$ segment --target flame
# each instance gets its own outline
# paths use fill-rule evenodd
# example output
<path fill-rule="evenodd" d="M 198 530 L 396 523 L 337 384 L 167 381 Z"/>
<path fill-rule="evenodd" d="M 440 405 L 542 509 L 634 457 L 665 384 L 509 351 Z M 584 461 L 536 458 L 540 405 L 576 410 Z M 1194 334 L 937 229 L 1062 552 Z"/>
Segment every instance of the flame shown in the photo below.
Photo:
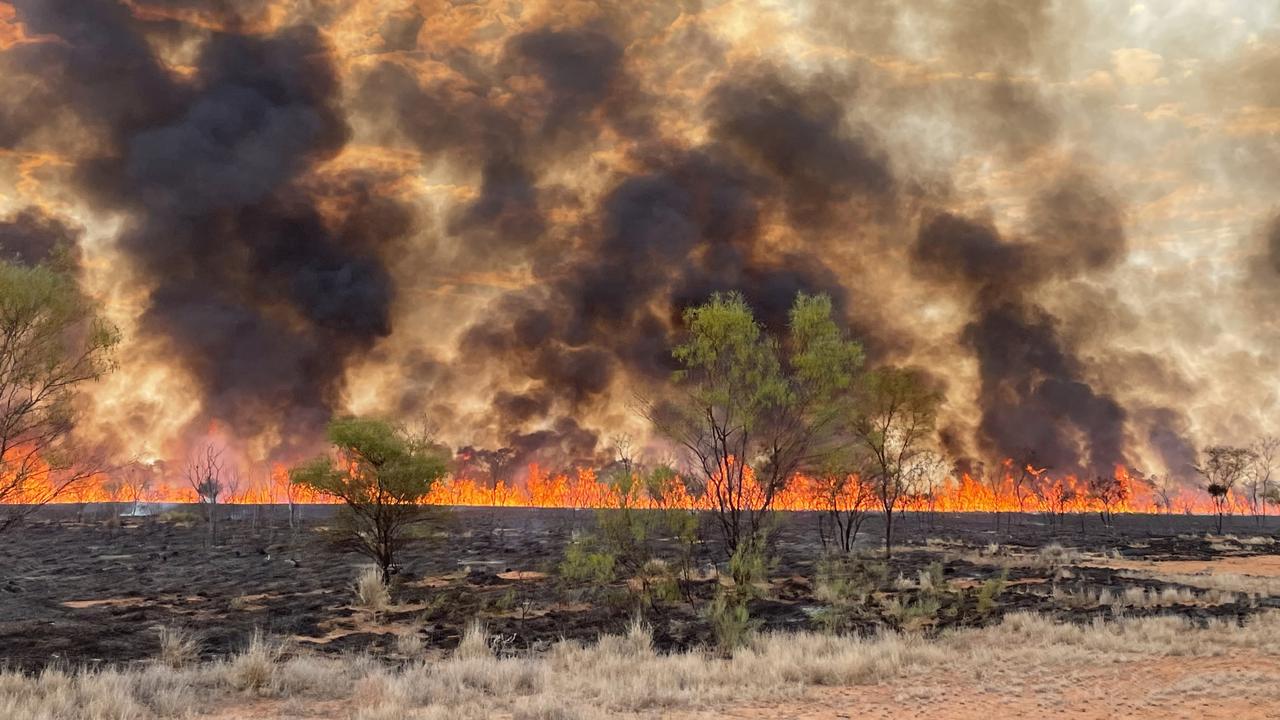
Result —
<path fill-rule="evenodd" d="M 551 472 L 533 463 L 523 483 L 489 483 L 465 476 L 449 476 L 434 484 L 424 503 L 445 506 L 576 508 L 616 508 L 709 510 L 716 506 L 713 491 L 693 492 L 679 477 L 671 477 L 651 495 L 639 481 L 624 491 L 587 467 L 568 472 Z M 1027 466 L 1025 474 L 1013 472 L 1013 462 L 1005 461 L 998 476 L 978 479 L 967 473 L 943 479 L 932 488 L 920 488 L 905 497 L 900 509 L 922 512 L 1028 512 L 1068 514 L 1105 511 L 1104 494 L 1088 482 L 1073 475 L 1053 476 L 1045 470 Z M 1188 486 L 1171 495 L 1166 509 L 1152 488 L 1121 465 L 1105 483 L 1094 482 L 1110 489 L 1105 494 L 1112 513 L 1148 513 L 1213 514 L 1213 506 L 1207 494 Z M 69 487 L 53 501 L 60 503 L 198 503 L 197 492 L 177 479 L 137 489 L 109 473 L 98 473 Z M 820 511 L 855 507 L 878 508 L 869 491 L 853 475 L 835 487 L 830 480 L 798 474 L 774 493 L 772 508 L 782 511 Z M 332 504 L 338 501 L 290 483 L 287 466 L 277 463 L 264 478 L 230 490 L 220 501 L 229 504 Z M 6 501 L 12 503 L 41 503 L 53 490 L 55 481 L 47 467 L 37 459 L 29 462 L 22 490 Z M 749 466 L 744 468 L 741 507 L 756 509 L 762 506 L 766 494 Z M 1227 510 L 1233 514 L 1251 514 L 1248 498 L 1238 490 L 1228 495 Z"/>

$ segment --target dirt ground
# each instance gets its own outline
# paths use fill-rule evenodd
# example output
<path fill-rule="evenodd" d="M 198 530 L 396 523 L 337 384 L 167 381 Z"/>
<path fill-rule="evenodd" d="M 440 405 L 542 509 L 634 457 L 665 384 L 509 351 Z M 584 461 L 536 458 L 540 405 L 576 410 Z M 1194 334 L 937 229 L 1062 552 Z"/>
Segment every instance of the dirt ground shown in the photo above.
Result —
<path fill-rule="evenodd" d="M 226 507 L 217 543 L 209 547 L 204 527 L 188 508 L 166 515 L 124 518 L 115 526 L 104 507 L 79 511 L 57 507 L 6 536 L 0 556 L 0 647 L 7 665 L 32 671 L 48 665 L 92 666 L 137 662 L 156 656 L 160 627 L 179 626 L 199 632 L 205 658 L 216 659 L 240 649 L 257 630 L 327 652 L 367 651 L 394 657 L 397 636 L 413 631 L 429 651 L 445 652 L 455 646 L 466 623 L 479 616 L 510 652 L 536 651 L 561 638 L 585 640 L 622 632 L 635 609 L 625 578 L 591 591 L 567 585 L 556 572 L 570 538 L 593 531 L 593 511 L 457 508 L 435 534 L 405 551 L 393 591 L 395 606 L 373 621 L 352 606 L 352 581 L 366 559 L 334 547 L 320 532 L 332 509 L 309 507 L 300 530 L 288 529 L 283 508 Z M 1170 612 L 1170 606 L 1124 607 L 1105 601 L 1135 587 L 1155 592 L 1171 587 L 1204 597 L 1204 586 L 1162 581 L 1154 571 L 1277 575 L 1280 571 L 1274 524 L 1256 527 L 1252 519 L 1232 518 L 1234 536 L 1205 536 L 1209 518 L 1125 516 L 1106 529 L 1092 516 L 1055 525 L 1038 516 L 1004 517 L 998 533 L 989 515 L 909 516 L 899 521 L 899 548 L 884 570 L 887 584 L 876 595 L 887 607 L 897 596 L 909 603 L 915 577 L 937 562 L 950 588 L 973 590 L 1003 571 L 1009 581 L 994 610 L 976 614 L 964 598 L 924 629 L 996 623 L 1005 611 L 1034 610 L 1077 622 L 1110 615 Z M 815 596 L 814 577 L 822 551 L 815 514 L 780 515 L 769 586 L 750 608 L 761 630 L 815 629 L 820 602 Z M 645 609 L 659 651 L 683 650 L 711 642 L 711 632 L 697 605 L 717 588 L 724 561 L 710 528 L 694 555 L 700 578 L 686 590 L 692 601 L 661 602 Z M 1241 617 L 1280 604 L 1280 597 L 1255 591 L 1184 602 L 1173 609 L 1192 618 Z M 875 614 L 850 618 L 847 630 L 869 632 L 890 621 Z M 1053 542 L 1068 548 L 1068 557 L 1046 563 L 1036 553 Z M 859 541 L 874 556 L 880 528 L 873 517 Z"/>
<path fill-rule="evenodd" d="M 708 720 L 717 719 L 762 720 L 781 717 L 796 720 L 831 720 L 851 718 L 866 720 L 895 720 L 911 718 L 931 718 L 939 720 L 988 720 L 996 718 L 1071 718 L 1077 720 L 1110 720 L 1117 717 L 1137 720 L 1258 720 L 1280 718 L 1280 695 L 1270 682 L 1247 682 L 1254 678 L 1276 677 L 1280 664 L 1277 658 L 1243 654 L 1231 657 L 1189 660 L 1184 658 L 1157 658 L 1076 669 L 1027 667 L 1019 671 L 1005 671 L 981 684 L 968 677 L 941 673 L 925 681 L 899 682 L 860 687 L 816 689 L 802 699 L 663 714 L 670 720 Z"/>

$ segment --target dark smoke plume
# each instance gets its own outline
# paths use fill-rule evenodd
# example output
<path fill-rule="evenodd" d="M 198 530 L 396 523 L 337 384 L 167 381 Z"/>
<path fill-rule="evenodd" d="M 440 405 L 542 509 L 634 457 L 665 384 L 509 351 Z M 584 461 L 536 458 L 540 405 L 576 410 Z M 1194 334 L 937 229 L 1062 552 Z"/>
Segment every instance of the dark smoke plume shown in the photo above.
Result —
<path fill-rule="evenodd" d="M 1056 80 L 1075 80 L 1064 35 L 1085 28 L 1077 12 L 1043 0 L 813 2 L 804 6 L 813 46 L 796 65 L 740 48 L 704 27 L 709 14 L 696 3 L 588 3 L 519 20 L 458 2 L 433 14 L 409 7 L 373 18 L 354 48 L 331 48 L 367 8 L 352 3 L 260 3 L 239 0 L 16 0 L 25 34 L 45 39 L 0 49 L 0 150 L 47 150 L 73 158 L 74 196 L 122 226 L 114 241 L 147 291 L 140 332 L 192 375 L 204 414 L 249 437 L 279 432 L 281 458 L 320 438 L 319 428 L 344 402 L 346 373 L 365 364 L 385 370 L 386 413 L 450 419 L 457 442 L 512 447 L 522 461 L 557 463 L 602 458 L 602 434 L 632 388 L 666 381 L 682 309 L 717 291 L 740 290 L 769 329 L 781 330 L 796 292 L 825 292 L 877 362 L 939 361 L 925 370 L 942 383 L 964 375 L 942 363 L 977 364 L 975 386 L 953 388 L 959 403 L 939 439 L 950 453 L 991 462 L 1033 452 L 1058 472 L 1107 473 L 1141 443 L 1174 469 L 1190 462 L 1188 416 L 1158 403 L 1121 403 L 1124 387 L 1102 369 L 1144 364 L 1146 377 L 1178 379 L 1157 357 L 1091 357 L 1085 333 L 1109 337 L 1114 297 L 1093 287 L 1122 265 L 1129 250 L 1123 204 L 1088 163 L 1061 160 L 1075 126 L 1065 119 Z M 975 154 L 1037 176 L 1014 212 L 1016 231 L 975 209 L 956 168 Z M 0 222 L 0 249 L 30 263 L 80 234 L 33 208 Z M 886 62 L 904 45 L 934 47 L 946 62 Z M 437 182 L 449 187 L 448 202 L 413 202 L 405 188 Z M 948 317 L 942 331 L 917 308 L 934 299 Z M 1269 260 L 1280 269 L 1280 231 L 1272 231 Z M 445 318 L 417 311 L 440 296 Z M 940 357 L 938 334 L 959 356 Z"/>
<path fill-rule="evenodd" d="M 5 218 L 0 218 L 0 256 L 9 261 L 25 265 L 36 265 L 53 259 L 55 251 L 75 252 L 80 232 L 37 207 L 28 207 Z"/>
<path fill-rule="evenodd" d="M 389 307 L 394 291 L 378 252 L 413 229 L 409 212 L 371 191 L 359 176 L 326 183 L 310 176 L 317 164 L 336 155 L 350 135 L 338 101 L 339 89 L 329 50 L 314 26 L 287 27 L 265 37 L 212 32 L 186 77 L 178 77 L 160 62 L 146 41 L 147 24 L 113 1 L 17 2 L 29 29 L 61 40 L 13 50 L 5 63 L 44 81 L 58 111 L 73 114 L 101 139 L 100 153 L 77 167 L 81 191 L 101 208 L 130 218 L 118 242 L 154 286 L 141 325 L 165 342 L 197 380 L 207 415 L 251 436 L 278 422 L 294 436 L 313 438 L 334 407 L 338 380 L 347 362 L 390 332 Z M 320 197 L 329 194 L 341 196 L 343 209 L 336 218 L 320 212 Z"/>

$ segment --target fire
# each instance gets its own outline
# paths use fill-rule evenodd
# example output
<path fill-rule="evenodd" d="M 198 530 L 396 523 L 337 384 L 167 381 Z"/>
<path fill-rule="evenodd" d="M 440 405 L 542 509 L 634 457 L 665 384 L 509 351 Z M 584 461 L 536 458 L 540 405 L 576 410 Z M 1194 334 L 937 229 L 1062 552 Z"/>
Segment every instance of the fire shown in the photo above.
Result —
<path fill-rule="evenodd" d="M 1167 509 L 1152 488 L 1121 465 L 1111 477 L 1088 482 L 1073 475 L 1055 477 L 1044 470 L 1027 466 L 1025 474 L 1006 461 L 996 477 L 977 478 L 967 473 L 945 478 L 931 488 L 922 486 L 906 496 L 901 509 L 920 512 L 1026 512 L 1066 514 L 1091 512 L 1208 514 L 1214 512 L 1208 496 L 1194 488 L 1183 488 L 1169 498 Z M 675 475 L 652 495 L 637 481 L 625 492 L 589 468 L 553 473 L 533 463 L 523 483 L 490 483 L 464 476 L 449 476 L 434 485 L 425 500 L 429 505 L 454 506 L 573 508 L 710 509 L 716 505 L 711 491 L 694 491 Z M 123 478 L 100 472 L 70 487 L 55 499 L 57 503 L 198 503 L 196 491 L 179 480 L 134 487 Z M 857 478 L 852 477 L 834 498 L 828 484 L 808 475 L 797 475 L 774 493 L 772 508 L 782 511 L 819 511 L 861 503 L 869 509 L 879 509 L 868 489 L 859 494 Z M 290 483 L 287 466 L 278 463 L 261 479 L 230 488 L 219 501 L 229 504 L 333 504 L 333 499 Z M 39 503 L 52 491 L 54 481 L 47 466 L 34 459 L 35 471 L 29 471 L 22 491 L 5 500 L 10 503 Z M 749 466 L 744 469 L 743 507 L 760 508 L 765 495 Z M 1252 512 L 1244 494 L 1238 490 L 1229 495 L 1228 509 L 1237 515 Z"/>

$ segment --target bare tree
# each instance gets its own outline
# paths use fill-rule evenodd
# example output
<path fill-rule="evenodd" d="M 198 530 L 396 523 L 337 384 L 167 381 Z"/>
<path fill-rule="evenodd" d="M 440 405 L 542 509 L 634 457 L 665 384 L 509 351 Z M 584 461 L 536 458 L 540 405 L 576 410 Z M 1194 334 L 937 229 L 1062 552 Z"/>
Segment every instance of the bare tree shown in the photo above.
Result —
<path fill-rule="evenodd" d="M 184 473 L 186 481 L 195 492 L 198 502 L 204 511 L 208 528 L 208 543 L 212 547 L 216 541 L 217 507 L 226 490 L 225 467 L 226 463 L 222 457 L 223 450 L 209 443 L 194 453 L 187 463 Z"/>
<path fill-rule="evenodd" d="M 1280 452 L 1280 438 L 1269 434 L 1256 440 L 1250 448 L 1253 454 L 1246 475 L 1246 484 L 1250 507 L 1259 523 L 1265 518 L 1268 499 L 1271 495 L 1271 486 L 1277 457 Z"/>
<path fill-rule="evenodd" d="M 1111 473 L 1110 475 L 1096 475 L 1088 484 L 1088 491 L 1090 499 L 1098 502 L 1100 507 L 1099 512 L 1104 527 L 1112 528 L 1115 509 L 1129 499 L 1129 486 L 1120 478 Z"/>
<path fill-rule="evenodd" d="M 1034 450 L 1026 449 L 1014 461 L 1018 467 L 1012 469 L 1010 474 L 1012 479 L 1013 490 L 1020 514 L 1026 512 L 1026 502 L 1028 498 L 1035 496 L 1038 481 L 1047 468 L 1038 467 L 1038 457 Z"/>
<path fill-rule="evenodd" d="M 1152 490 L 1155 500 L 1155 505 L 1158 510 L 1162 511 L 1169 520 L 1170 529 L 1171 533 L 1173 529 L 1171 516 L 1174 509 L 1174 503 L 1176 491 L 1176 482 L 1168 475 L 1159 475 L 1153 474 L 1147 477 L 1147 483 Z"/>
<path fill-rule="evenodd" d="M 1005 481 L 1008 475 L 1005 462 L 995 462 L 989 463 L 978 461 L 972 466 L 972 477 L 991 491 L 994 530 L 999 533 L 1001 513 L 1000 506 L 1000 496 L 1005 486 Z M 1008 525 L 1008 519 L 1006 519 L 1006 528 Z"/>
<path fill-rule="evenodd" d="M 298 497 L 300 488 L 292 482 L 286 474 L 279 476 L 282 482 L 277 482 L 277 474 L 273 471 L 272 478 L 272 483 L 281 485 L 280 491 L 288 507 L 288 525 L 291 531 L 297 531 L 297 514 Z"/>
<path fill-rule="evenodd" d="M 1230 446 L 1210 446 L 1203 449 L 1204 460 L 1194 468 L 1206 481 L 1205 489 L 1212 501 L 1217 519 L 1217 532 L 1221 534 L 1231 492 L 1236 483 L 1244 476 L 1253 461 L 1254 452 L 1250 449 Z"/>
<path fill-rule="evenodd" d="M 824 513 L 819 518 L 819 531 L 823 547 L 827 545 L 827 522 L 830 526 L 832 539 L 843 554 L 851 552 L 862 524 L 870 511 L 876 507 L 877 496 L 871 484 L 864 480 L 861 473 L 844 468 L 831 468 L 815 475 L 810 481 Z"/>
<path fill-rule="evenodd" d="M 134 462 L 124 468 L 121 473 L 125 499 L 133 504 L 131 513 L 135 515 L 139 513 L 140 505 L 145 499 L 155 477 L 155 466 Z"/>
<path fill-rule="evenodd" d="M 894 368 L 882 368 L 868 374 L 863 381 L 856 404 L 857 414 L 852 425 L 852 432 L 867 469 L 867 479 L 884 514 L 886 558 L 891 554 L 894 513 L 922 477 L 941 463 L 940 457 L 929 451 L 940 395 L 927 387 L 924 379 L 917 371 Z"/>

